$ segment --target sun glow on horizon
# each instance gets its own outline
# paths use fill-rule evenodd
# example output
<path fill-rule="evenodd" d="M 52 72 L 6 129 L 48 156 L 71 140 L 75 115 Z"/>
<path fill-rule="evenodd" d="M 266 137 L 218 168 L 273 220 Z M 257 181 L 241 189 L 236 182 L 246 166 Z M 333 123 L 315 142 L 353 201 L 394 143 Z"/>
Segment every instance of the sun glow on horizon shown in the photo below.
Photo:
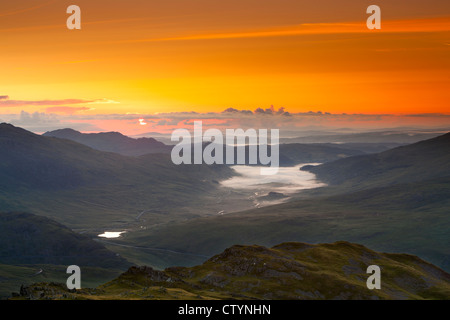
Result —
<path fill-rule="evenodd" d="M 0 99 L 0 120 L 10 114 L 35 113 L 71 117 L 72 123 L 91 123 L 90 130 L 101 130 L 116 125 L 125 130 L 132 124 L 141 128 L 159 129 L 163 119 L 152 120 L 140 115 L 157 115 L 161 113 L 220 113 L 229 108 L 252 111 L 272 105 L 285 108 L 291 113 L 321 112 L 335 114 L 397 115 L 431 113 L 449 114 L 450 88 L 450 16 L 449 5 L 443 1 L 434 8 L 414 2 L 406 13 L 399 4 L 379 0 L 382 11 L 382 29 L 374 31 L 365 27 L 365 8 L 350 4 L 336 16 L 339 4 L 326 0 L 327 5 L 289 1 L 261 3 L 251 0 L 245 6 L 234 0 L 219 5 L 205 0 L 199 0 L 198 7 L 187 1 L 176 0 L 177 7 L 156 1 L 121 3 L 108 3 L 108 10 L 104 11 L 104 0 L 94 2 L 81 0 L 83 29 L 69 32 L 62 23 L 66 4 L 53 1 L 39 5 L 30 0 L 23 0 L 16 3 L 0 3 L 0 33 L 5 44 L 0 53 L 2 72 L 0 79 L 1 96 L 9 98 Z M 115 119 L 116 115 L 125 115 L 131 110 L 136 114 L 136 118 Z M 184 125 L 166 118 L 166 128 Z M 96 120 L 99 115 L 110 115 L 110 119 Z"/>

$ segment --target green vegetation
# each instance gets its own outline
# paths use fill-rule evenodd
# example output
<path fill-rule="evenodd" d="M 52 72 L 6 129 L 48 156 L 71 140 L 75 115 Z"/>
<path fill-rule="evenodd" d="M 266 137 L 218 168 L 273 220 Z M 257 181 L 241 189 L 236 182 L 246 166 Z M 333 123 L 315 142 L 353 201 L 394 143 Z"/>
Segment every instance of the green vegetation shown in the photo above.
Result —
<path fill-rule="evenodd" d="M 235 174 L 228 166 L 174 166 L 168 154 L 152 154 L 134 157 L 99 151 L 69 140 L 39 136 L 7 124 L 0 124 L 0 207 L 1 211 L 32 212 L 38 216 L 21 213 L 0 214 L 0 296 L 31 282 L 43 282 L 40 286 L 30 287 L 23 292 L 23 297 L 114 299 L 200 299 L 246 298 L 293 299 L 347 299 L 429 299 L 448 298 L 448 275 L 411 255 L 373 253 L 360 246 L 341 242 L 331 245 L 291 244 L 298 241 L 315 244 L 342 240 L 361 244 L 378 251 L 417 255 L 445 270 L 450 271 L 450 217 L 447 212 L 450 205 L 450 134 L 378 154 L 351 156 L 361 152 L 334 146 L 281 145 L 282 164 L 289 165 L 304 162 L 323 162 L 346 158 L 307 169 L 328 183 L 328 187 L 305 191 L 289 202 L 267 207 L 217 215 L 224 202 L 240 202 L 244 195 L 220 187 L 219 181 Z M 89 271 L 81 279 L 94 286 L 106 282 L 131 265 L 146 265 L 160 270 L 176 265 L 181 267 L 157 271 L 147 268 L 133 268 L 115 280 L 95 289 L 86 289 L 77 293 L 69 292 L 56 283 L 66 279 L 65 266 L 76 264 Z M 366 293 L 364 267 L 369 260 L 385 269 L 387 291 Z M 105 231 L 128 231 L 119 238 L 107 240 L 91 239 Z M 207 258 L 227 248 L 231 248 L 201 265 Z M 255 271 L 248 261 L 263 266 Z M 264 249 L 279 243 L 285 243 L 270 249 Z M 271 193 L 271 198 L 283 195 Z M 248 247 L 235 246 L 236 242 Z M 319 289 L 313 290 L 315 282 Z"/>
<path fill-rule="evenodd" d="M 0 213 L 0 262 L 6 264 L 45 264 L 68 265 L 74 264 L 82 266 L 95 266 L 120 269 L 131 265 L 123 258 L 119 257 L 114 253 L 106 249 L 101 243 L 94 241 L 86 235 L 78 234 L 58 223 L 47 218 L 26 213 Z"/>
<path fill-rule="evenodd" d="M 440 137 L 373 155 L 352 157 L 322 165 L 309 170 L 325 177 L 331 177 L 326 181 L 335 183 L 328 187 L 303 192 L 300 199 L 277 205 L 219 216 L 198 218 L 152 228 L 129 234 L 116 242 L 124 244 L 137 243 L 150 247 L 156 246 L 176 251 L 207 255 L 220 251 L 236 243 L 272 246 L 279 242 L 296 241 L 314 243 L 344 240 L 363 244 L 378 250 L 415 254 L 446 270 L 450 270 L 450 218 L 448 211 L 450 203 L 450 133 Z M 198 258 L 185 256 L 183 265 L 192 265 L 198 263 Z M 166 266 L 170 266 L 172 261 L 167 261 Z"/>
<path fill-rule="evenodd" d="M 39 264 L 27 265 L 10 265 L 0 264 L 0 300 L 10 298 L 13 293 L 19 293 L 21 286 L 29 286 L 36 282 L 57 283 L 65 284 L 66 280 L 71 275 L 66 273 L 68 265 L 43 265 Z M 84 287 L 96 287 L 119 276 L 124 271 L 115 269 L 95 267 L 87 267 L 82 267 L 81 284 Z"/>
<path fill-rule="evenodd" d="M 201 265 L 189 268 L 185 267 L 172 267 L 160 272 L 148 267 L 133 267 L 115 279 L 95 289 L 82 289 L 76 292 L 65 289 L 64 285 L 44 283 L 35 284 L 22 289 L 21 295 L 15 299 L 91 299 L 96 300 L 141 299 L 182 300 L 198 299 L 364 299 L 450 299 L 450 275 L 423 260 L 411 255 L 378 253 L 359 245 L 346 242 L 337 242 L 332 244 L 313 245 L 302 243 L 283 243 L 270 249 L 260 246 L 234 246 L 211 258 Z M 381 290 L 369 290 L 365 284 L 369 276 L 366 272 L 368 266 L 375 264 L 381 267 Z"/>
<path fill-rule="evenodd" d="M 114 240 L 115 243 L 129 244 L 138 243 L 147 247 L 157 247 L 182 252 L 211 255 L 237 243 L 246 244 L 257 244 L 271 246 L 281 242 L 296 241 L 315 243 L 342 240 L 361 243 L 377 250 L 415 254 L 445 269 L 450 271 L 450 245 L 449 241 L 450 219 L 448 212 L 450 204 L 450 177 L 425 182 L 405 184 L 383 188 L 373 189 L 342 195 L 292 201 L 287 203 L 220 216 L 198 218 L 125 234 L 123 238 Z M 192 265 L 199 262 L 197 257 L 183 256 L 183 265 Z M 167 261 L 165 267 L 173 265 L 173 261 Z"/>
<path fill-rule="evenodd" d="M 69 265 L 77 265 L 83 268 L 83 282 L 87 285 L 97 285 L 113 278 L 131 266 L 130 262 L 107 249 L 101 244 L 84 235 L 78 234 L 60 224 L 45 217 L 24 213 L 0 213 L 0 299 L 8 296 L 21 285 L 39 281 L 65 281 L 68 276 L 65 271 Z"/>

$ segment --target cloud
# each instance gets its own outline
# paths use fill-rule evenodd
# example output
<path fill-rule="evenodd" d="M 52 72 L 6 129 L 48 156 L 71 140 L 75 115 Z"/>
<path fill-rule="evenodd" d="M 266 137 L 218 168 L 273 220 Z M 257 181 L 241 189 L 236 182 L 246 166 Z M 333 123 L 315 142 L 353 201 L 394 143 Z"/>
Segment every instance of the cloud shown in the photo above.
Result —
<path fill-rule="evenodd" d="M 254 113 L 256 114 L 267 115 L 281 115 L 290 116 L 290 114 L 289 112 L 285 112 L 285 108 L 283 107 L 281 107 L 277 110 L 275 109 L 273 105 L 272 104 L 270 108 L 263 109 L 261 108 L 257 108 Z"/>
<path fill-rule="evenodd" d="M 250 115 L 254 113 L 253 112 L 249 110 L 240 110 L 233 108 L 229 108 L 225 110 L 221 113 L 237 113 L 246 114 Z"/>
<path fill-rule="evenodd" d="M 52 107 L 46 108 L 46 112 L 49 113 L 56 113 L 69 114 L 73 114 L 79 111 L 84 111 L 91 110 L 91 108 L 85 107 L 65 107 L 60 106 L 56 107 Z"/>
<path fill-rule="evenodd" d="M 40 133 L 53 130 L 67 128 L 72 128 L 76 130 L 85 131 L 101 131 L 101 129 L 95 125 L 87 122 L 79 122 L 75 119 L 66 118 L 65 116 L 40 112 L 29 113 L 25 111 L 21 111 L 20 114 L 2 115 L 4 121 L 31 131 Z"/>
<path fill-rule="evenodd" d="M 120 104 L 120 102 L 114 100 L 103 98 L 102 99 L 98 99 L 91 101 L 93 102 L 88 102 L 88 104 Z"/>
<path fill-rule="evenodd" d="M 155 124 L 158 126 L 174 126 L 178 125 L 179 121 L 180 120 L 163 119 L 161 120 L 160 120 Z"/>
<path fill-rule="evenodd" d="M 96 132 L 107 131 L 119 131 L 125 134 L 136 135 L 143 133 L 141 129 L 146 128 L 146 132 L 152 131 L 170 134 L 175 128 L 184 128 L 191 130 L 195 121 L 202 121 L 204 128 L 216 128 L 220 130 L 241 128 L 245 130 L 250 128 L 259 129 L 280 129 L 281 135 L 296 136 L 300 133 L 306 134 L 312 130 L 329 130 L 343 128 L 354 131 L 366 131 L 400 127 L 421 128 L 447 128 L 449 122 L 450 114 L 406 114 L 402 115 L 382 114 L 333 114 L 328 112 L 314 111 L 295 113 L 288 112 L 285 108 L 259 108 L 255 112 L 230 108 L 222 112 L 209 112 L 205 113 L 191 112 L 181 112 L 150 114 L 103 114 L 71 113 L 44 113 L 40 112 L 30 113 L 23 111 L 19 114 L 1 114 L 2 120 L 35 132 L 42 132 L 65 128 L 72 128 L 76 130 Z"/>
<path fill-rule="evenodd" d="M 113 100 L 105 99 L 106 98 L 98 99 L 73 99 L 51 100 L 10 100 L 9 96 L 1 96 L 0 103 L 0 107 L 13 107 L 36 106 L 60 106 L 82 104 L 103 104 L 120 103 Z"/>
<path fill-rule="evenodd" d="M 270 29 L 249 30 L 238 32 L 228 32 L 204 34 L 196 34 L 162 38 L 151 38 L 143 39 L 121 40 L 115 41 L 115 43 L 136 43 L 168 41 L 217 40 L 251 38 L 261 38 L 276 37 L 295 36 L 317 34 L 335 34 L 366 33 L 370 32 L 366 25 L 366 20 L 352 22 L 340 23 L 331 22 L 329 23 L 306 23 L 295 25 L 290 25 L 279 27 L 274 27 Z M 434 17 L 432 18 L 385 20 L 382 23 L 382 28 L 381 32 L 411 33 L 416 32 L 441 32 L 450 30 L 450 17 Z"/>

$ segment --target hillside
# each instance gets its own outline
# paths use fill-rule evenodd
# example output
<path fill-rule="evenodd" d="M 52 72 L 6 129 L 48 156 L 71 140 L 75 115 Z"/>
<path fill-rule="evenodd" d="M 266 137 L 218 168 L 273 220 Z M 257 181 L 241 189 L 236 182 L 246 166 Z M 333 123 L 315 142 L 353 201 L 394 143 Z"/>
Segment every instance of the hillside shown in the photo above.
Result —
<path fill-rule="evenodd" d="M 109 132 L 88 134 L 82 133 L 72 129 L 62 129 L 44 133 L 43 136 L 52 137 L 71 140 L 85 145 L 97 150 L 101 151 L 118 153 L 127 156 L 138 156 L 155 153 L 163 153 L 167 154 L 171 152 L 172 147 L 160 142 L 153 138 L 144 138 L 134 139 L 123 135 L 117 132 Z"/>
<path fill-rule="evenodd" d="M 172 163 L 170 155 L 160 154 L 151 154 L 138 157 L 128 157 L 113 153 L 99 151 L 69 140 L 40 136 L 8 124 L 0 124 L 0 207 L 5 211 L 26 211 L 51 217 L 69 227 L 93 227 L 102 228 L 116 224 L 120 226 L 135 219 L 139 212 L 151 210 L 164 213 L 169 209 L 191 206 L 193 211 L 203 195 L 207 195 L 217 189 L 217 182 L 233 175 L 233 171 L 225 166 L 190 166 L 188 171 L 184 165 L 177 166 Z M 167 219 L 164 214 L 159 214 L 154 219 Z M 188 209 L 179 213 L 192 214 Z"/>
<path fill-rule="evenodd" d="M 298 164 L 311 163 L 325 163 L 353 156 L 365 154 L 364 152 L 357 150 L 359 149 L 342 148 L 338 145 L 322 144 L 301 144 L 295 143 L 293 144 L 281 144 L 279 148 L 280 154 L 280 165 L 285 166 L 294 166 Z"/>
<path fill-rule="evenodd" d="M 329 162 L 357 155 L 361 155 L 365 153 L 356 149 L 346 148 L 342 148 L 336 145 L 308 144 L 281 144 L 279 147 L 279 163 L 281 167 L 287 167 L 307 163 L 322 163 Z M 249 158 L 250 150 L 249 146 L 246 146 L 245 151 L 245 163 L 249 166 Z M 236 147 L 235 149 L 234 156 L 234 163 L 237 163 L 237 156 L 238 152 Z M 255 149 L 259 153 L 259 147 Z M 269 153 L 271 152 L 271 148 L 269 146 Z M 226 153 L 224 150 L 224 156 Z M 262 165 L 259 162 L 258 165 Z"/>
<path fill-rule="evenodd" d="M 161 299 L 165 300 L 188 299 L 306 299 L 310 300 L 333 299 L 402 299 L 450 299 L 450 275 L 423 260 L 411 255 L 381 253 L 370 250 L 363 246 L 346 242 L 337 242 L 332 244 L 285 243 L 269 248 L 255 245 L 249 246 L 236 245 L 213 257 L 201 265 L 189 268 L 173 267 L 160 271 L 147 267 L 133 267 L 114 280 L 94 289 L 83 289 L 77 292 L 69 292 L 64 285 L 41 283 L 22 288 L 15 299 Z M 381 269 L 381 290 L 368 290 L 366 284 L 368 276 L 366 270 L 369 265 L 378 265 Z"/>
<path fill-rule="evenodd" d="M 100 243 L 93 240 L 88 236 L 76 233 L 64 226 L 48 218 L 26 213 L 11 212 L 9 213 L 0 213 L 0 264 L 43 264 L 66 265 L 76 264 L 82 266 L 112 267 L 116 269 L 123 268 L 131 264 L 123 258 L 108 250 Z"/>
<path fill-rule="evenodd" d="M 83 268 L 83 280 L 86 284 L 97 285 L 112 279 L 132 265 L 129 261 L 107 249 L 102 244 L 93 240 L 88 236 L 76 233 L 61 224 L 47 218 L 27 213 L 12 212 L 8 213 L 0 213 L 0 299 L 9 296 L 14 289 L 23 284 L 30 284 L 37 281 L 64 281 L 67 277 L 66 270 L 69 265 L 78 265 Z"/>
<path fill-rule="evenodd" d="M 434 138 L 443 134 L 436 132 L 424 132 L 420 130 L 416 130 L 412 129 L 410 130 L 406 129 L 399 131 L 385 131 L 369 132 L 347 133 L 339 133 L 335 132 L 331 133 L 318 132 L 314 135 L 310 135 L 304 134 L 303 136 L 292 138 L 286 138 L 282 139 L 281 143 L 336 143 L 343 144 L 341 143 L 350 144 L 354 143 L 358 144 L 360 143 L 367 144 L 412 144 L 424 140 Z"/>
<path fill-rule="evenodd" d="M 139 243 L 147 247 L 155 247 L 196 254 L 211 255 L 236 243 L 247 244 L 257 243 L 269 247 L 281 242 L 294 241 L 313 243 L 343 240 L 360 243 L 376 250 L 414 254 L 450 272 L 450 241 L 449 237 L 450 219 L 448 212 L 450 205 L 450 177 L 438 179 L 371 189 L 336 196 L 297 200 L 272 206 L 218 216 L 199 218 L 126 234 L 123 238 L 109 242 L 124 244 Z M 197 257 L 187 256 L 181 261 L 160 253 L 159 258 L 166 263 L 160 262 L 156 267 L 169 266 L 173 264 L 193 265 L 202 261 Z M 132 250 L 128 249 L 123 255 L 132 254 Z M 146 251 L 139 251 L 143 256 Z"/>
<path fill-rule="evenodd" d="M 426 180 L 450 175 L 450 133 L 431 139 L 400 147 L 376 154 L 357 156 L 339 160 L 318 166 L 311 166 L 305 167 L 302 169 L 311 172 L 317 175 L 318 179 L 333 185 L 342 185 L 352 188 L 364 188 Z"/>

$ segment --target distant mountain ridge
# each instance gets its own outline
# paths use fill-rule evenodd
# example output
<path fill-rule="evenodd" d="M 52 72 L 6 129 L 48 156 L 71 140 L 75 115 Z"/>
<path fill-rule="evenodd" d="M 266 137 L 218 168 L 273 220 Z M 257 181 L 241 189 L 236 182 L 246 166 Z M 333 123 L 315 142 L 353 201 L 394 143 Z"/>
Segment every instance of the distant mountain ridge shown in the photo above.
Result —
<path fill-rule="evenodd" d="M 406 128 L 402 131 L 387 131 L 371 132 L 349 133 L 324 133 L 326 134 L 317 133 L 313 135 L 306 135 L 305 132 L 302 136 L 291 138 L 284 138 L 280 140 L 284 143 L 387 143 L 408 144 L 415 143 L 419 141 L 433 138 L 442 135 L 442 133 L 434 132 L 421 132 L 417 130 L 410 130 Z"/>
<path fill-rule="evenodd" d="M 138 156 L 155 153 L 162 153 L 167 154 L 171 152 L 173 146 L 166 145 L 152 138 L 131 138 L 117 132 L 110 132 L 90 134 L 84 134 L 72 129 L 62 129 L 44 133 L 43 136 L 71 140 L 85 145 L 100 151 L 112 152 L 128 156 Z M 293 166 L 302 163 L 320 163 L 332 161 L 346 157 L 364 154 L 364 152 L 348 147 L 342 149 L 339 145 L 301 144 L 282 144 L 280 147 L 280 166 Z M 249 152 L 249 148 L 245 147 L 246 162 L 248 165 Z M 235 150 L 235 159 L 234 163 L 237 163 L 237 153 Z M 202 149 L 206 147 L 209 143 L 203 143 Z"/>
<path fill-rule="evenodd" d="M 318 166 L 309 166 L 301 169 L 316 174 L 319 179 L 327 183 L 335 185 L 345 184 L 354 187 L 372 187 L 402 183 L 445 177 L 450 175 L 450 133 L 441 136 L 409 145 L 395 148 L 381 153 L 368 155 L 356 156 L 331 162 Z"/>
<path fill-rule="evenodd" d="M 184 165 L 177 166 L 173 164 L 169 154 L 148 154 L 138 157 L 130 157 L 110 152 L 102 152 L 70 140 L 38 135 L 8 124 L 0 124 L 0 208 L 4 211 L 24 211 L 49 216 L 73 228 L 74 224 L 88 226 L 98 226 L 100 221 L 107 223 L 116 222 L 121 224 L 126 215 L 128 220 L 144 210 L 160 211 L 195 203 L 201 195 L 206 194 L 218 187 L 218 181 L 232 176 L 234 172 L 228 166 L 190 166 L 188 171 Z"/>
<path fill-rule="evenodd" d="M 117 132 L 89 133 L 91 134 L 82 133 L 72 129 L 62 129 L 44 133 L 43 136 L 52 137 L 71 140 L 88 146 L 94 149 L 107 152 L 113 152 L 128 156 L 138 156 L 155 153 L 162 153 L 166 154 L 171 152 L 172 147 L 160 142 L 153 138 L 144 138 L 134 139 Z"/>

